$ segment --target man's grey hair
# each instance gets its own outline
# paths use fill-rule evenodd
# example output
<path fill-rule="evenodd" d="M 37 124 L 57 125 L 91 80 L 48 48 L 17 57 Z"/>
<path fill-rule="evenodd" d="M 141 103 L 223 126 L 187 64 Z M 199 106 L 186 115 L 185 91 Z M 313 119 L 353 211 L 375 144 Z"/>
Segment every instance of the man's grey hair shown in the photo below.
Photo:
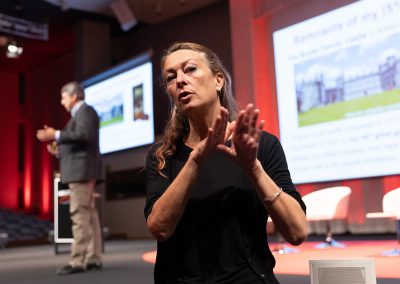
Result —
<path fill-rule="evenodd" d="M 61 89 L 61 93 L 67 93 L 71 96 L 76 94 L 78 100 L 83 100 L 85 99 L 85 95 L 83 89 L 79 83 L 75 81 L 73 81 L 64 85 Z"/>

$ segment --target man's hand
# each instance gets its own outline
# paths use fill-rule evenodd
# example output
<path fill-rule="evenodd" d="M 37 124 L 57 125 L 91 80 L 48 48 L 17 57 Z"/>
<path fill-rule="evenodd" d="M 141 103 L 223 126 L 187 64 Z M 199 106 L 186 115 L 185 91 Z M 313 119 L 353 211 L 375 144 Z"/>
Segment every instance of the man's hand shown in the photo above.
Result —
<path fill-rule="evenodd" d="M 59 149 L 58 145 L 56 141 L 52 141 L 54 142 L 47 144 L 47 149 L 49 153 L 56 157 L 59 157 Z"/>
<path fill-rule="evenodd" d="M 37 131 L 36 136 L 38 140 L 42 141 L 42 142 L 55 140 L 55 129 L 51 127 L 47 127 L 47 125 L 44 125 L 44 128 Z"/>

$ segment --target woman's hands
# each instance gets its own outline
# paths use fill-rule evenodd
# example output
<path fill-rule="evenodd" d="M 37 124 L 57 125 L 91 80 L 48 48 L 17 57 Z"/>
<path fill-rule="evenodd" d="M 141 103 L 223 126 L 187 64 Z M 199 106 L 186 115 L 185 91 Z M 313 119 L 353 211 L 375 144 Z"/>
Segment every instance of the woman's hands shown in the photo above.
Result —
<path fill-rule="evenodd" d="M 220 112 L 215 121 L 213 127 L 208 129 L 207 137 L 200 142 L 196 146 L 192 151 L 191 155 L 194 161 L 199 164 L 205 159 L 216 149 L 219 144 L 224 144 L 231 134 L 230 128 L 227 127 L 229 114 L 227 109 L 221 106 Z"/>
<path fill-rule="evenodd" d="M 264 126 L 264 121 L 258 122 L 259 110 L 252 104 L 248 104 L 246 108 L 240 111 L 237 120 L 229 124 L 228 123 L 229 114 L 227 109 L 221 106 L 220 114 L 218 115 L 212 128 L 208 129 L 207 137 L 198 144 L 196 145 L 191 154 L 192 158 L 197 163 L 201 163 L 204 159 L 208 157 L 210 153 L 218 149 L 224 152 L 235 162 L 247 172 L 251 172 L 255 166 L 257 158 L 260 136 Z M 224 143 L 231 136 L 232 143 L 231 147 L 227 147 Z"/>
<path fill-rule="evenodd" d="M 221 142 L 217 147 L 224 152 L 234 161 L 247 172 L 251 172 L 256 165 L 260 137 L 264 126 L 264 122 L 263 120 L 258 123 L 259 109 L 255 108 L 253 104 L 248 104 L 245 110 L 240 110 L 237 120 L 232 123 L 229 127 L 228 132 L 232 132 L 232 143 L 231 147 L 228 147 Z"/>

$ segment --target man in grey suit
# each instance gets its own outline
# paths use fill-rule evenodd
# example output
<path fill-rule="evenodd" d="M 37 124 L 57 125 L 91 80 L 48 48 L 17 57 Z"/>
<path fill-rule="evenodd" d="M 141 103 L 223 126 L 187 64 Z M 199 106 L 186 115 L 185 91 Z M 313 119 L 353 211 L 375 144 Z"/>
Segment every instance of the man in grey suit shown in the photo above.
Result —
<path fill-rule="evenodd" d="M 71 257 L 68 265 L 57 270 L 58 274 L 63 275 L 81 272 L 91 269 L 102 269 L 101 254 L 101 234 L 99 220 L 94 200 L 94 190 L 97 182 L 101 181 L 102 175 L 101 155 L 99 149 L 99 118 L 94 108 L 84 103 L 84 92 L 78 82 L 69 82 L 61 88 L 61 103 L 72 116 L 63 130 L 57 130 L 45 125 L 43 129 L 38 130 L 36 135 L 39 140 L 51 142 L 47 146 L 48 152 L 60 158 L 61 181 L 69 185 L 70 193 L 70 215 L 72 222 L 72 232 L 74 241 L 71 247 Z"/>

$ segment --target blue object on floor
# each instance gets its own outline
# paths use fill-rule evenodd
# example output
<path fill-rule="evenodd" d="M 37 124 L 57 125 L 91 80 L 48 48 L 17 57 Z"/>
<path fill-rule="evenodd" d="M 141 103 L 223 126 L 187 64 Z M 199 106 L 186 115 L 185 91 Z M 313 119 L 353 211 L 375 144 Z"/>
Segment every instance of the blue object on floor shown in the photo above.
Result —
<path fill-rule="evenodd" d="M 325 241 L 316 245 L 315 248 L 321 249 L 330 248 L 330 247 L 335 248 L 345 248 L 346 246 L 346 245 L 337 241 L 333 239 L 331 239 L 326 241 Z"/>
<path fill-rule="evenodd" d="M 400 249 L 396 248 L 394 249 L 382 252 L 381 255 L 384 256 L 388 256 L 392 257 L 391 256 L 395 257 L 396 256 L 400 256 Z"/>

